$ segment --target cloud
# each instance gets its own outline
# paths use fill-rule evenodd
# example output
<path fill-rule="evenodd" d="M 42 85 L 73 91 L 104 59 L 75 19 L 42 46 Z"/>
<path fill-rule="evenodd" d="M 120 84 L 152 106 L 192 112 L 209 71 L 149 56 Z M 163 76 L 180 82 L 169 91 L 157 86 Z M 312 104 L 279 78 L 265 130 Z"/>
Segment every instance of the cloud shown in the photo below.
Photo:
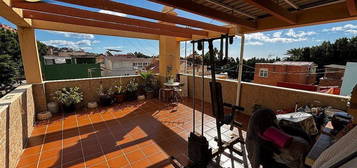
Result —
<path fill-rule="evenodd" d="M 106 46 L 108 47 L 104 47 L 104 49 L 121 49 L 123 47 L 121 46 Z"/>
<path fill-rule="evenodd" d="M 75 49 L 92 49 L 92 48 L 88 46 L 92 46 L 94 44 L 100 42 L 96 40 L 90 41 L 92 40 L 84 40 L 75 41 L 61 40 L 54 40 L 42 41 L 44 44 L 57 47 L 65 47 Z"/>
<path fill-rule="evenodd" d="M 254 41 L 250 41 L 244 44 L 246 45 L 259 46 L 264 44 L 262 42 Z"/>
<path fill-rule="evenodd" d="M 281 37 L 282 33 L 283 32 L 275 32 L 274 34 L 273 32 L 273 37 L 277 38 Z"/>
<path fill-rule="evenodd" d="M 113 15 L 124 17 L 128 16 L 127 15 L 127 14 L 116 12 L 105 10 L 100 10 L 97 12 L 101 13 Z"/>
<path fill-rule="evenodd" d="M 93 39 L 96 37 L 92 34 L 88 34 L 78 33 L 67 32 L 57 31 L 48 31 L 48 32 L 56 34 L 59 34 L 69 38 L 73 38 L 86 39 Z"/>
<path fill-rule="evenodd" d="M 316 34 L 316 32 L 311 31 L 307 32 L 303 31 L 296 32 L 292 29 L 289 29 L 287 33 L 285 34 L 290 37 L 299 38 L 307 36 L 310 36 Z"/>
<path fill-rule="evenodd" d="M 301 38 L 303 37 L 297 38 L 280 37 L 280 35 L 278 38 L 276 33 L 275 35 L 276 37 L 267 35 L 263 33 L 252 33 L 254 34 L 250 34 L 246 35 L 246 39 L 249 40 L 255 40 L 263 42 L 274 43 L 280 42 L 283 43 L 289 43 L 303 41 L 308 40 L 305 38 Z"/>
<path fill-rule="evenodd" d="M 282 31 L 275 32 L 272 34 L 256 33 L 248 34 L 246 35 L 247 43 L 245 44 L 250 45 L 262 45 L 265 43 L 289 43 L 305 41 L 308 39 L 308 36 L 311 36 L 316 34 L 316 32 L 310 31 L 309 32 L 301 31 L 296 32 L 292 29 L 290 29 L 286 32 Z"/>
<path fill-rule="evenodd" d="M 354 34 L 357 34 L 357 25 L 349 24 L 347 24 L 343 26 L 338 26 L 330 28 L 324 29 L 321 31 L 326 32 L 342 32 Z"/>

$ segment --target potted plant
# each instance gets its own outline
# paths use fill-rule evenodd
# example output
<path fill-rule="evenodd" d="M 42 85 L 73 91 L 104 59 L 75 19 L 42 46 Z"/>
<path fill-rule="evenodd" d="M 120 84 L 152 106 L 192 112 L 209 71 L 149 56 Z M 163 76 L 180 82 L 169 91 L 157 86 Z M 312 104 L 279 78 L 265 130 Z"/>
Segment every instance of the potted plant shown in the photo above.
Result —
<path fill-rule="evenodd" d="M 137 98 L 138 84 L 135 79 L 131 79 L 133 80 L 130 80 L 126 87 L 126 99 L 130 101 L 135 100 Z"/>
<path fill-rule="evenodd" d="M 99 100 L 100 105 L 105 106 L 109 106 L 114 103 L 113 94 L 114 94 L 112 88 L 106 89 L 103 88 L 102 84 L 100 84 L 100 86 L 98 90 Z"/>
<path fill-rule="evenodd" d="M 125 86 L 120 82 L 116 82 L 116 83 L 113 88 L 114 94 L 115 99 L 117 103 L 119 103 L 124 102 L 125 98 L 125 94 L 126 90 Z"/>
<path fill-rule="evenodd" d="M 79 87 L 69 87 L 67 88 L 63 88 L 59 90 L 57 90 L 54 94 L 55 96 L 53 97 L 54 99 L 55 100 L 62 105 L 63 111 L 68 113 L 71 112 L 75 111 L 75 104 L 76 104 L 80 103 L 83 99 L 83 93 L 81 92 Z"/>
<path fill-rule="evenodd" d="M 147 99 L 149 99 L 153 98 L 154 94 L 153 82 L 154 76 L 151 71 L 147 71 L 145 72 L 141 72 L 140 75 L 143 80 L 142 89 Z"/>
<path fill-rule="evenodd" d="M 167 66 L 166 77 L 167 83 L 174 83 L 174 75 L 172 73 L 173 67 L 171 66 Z"/>

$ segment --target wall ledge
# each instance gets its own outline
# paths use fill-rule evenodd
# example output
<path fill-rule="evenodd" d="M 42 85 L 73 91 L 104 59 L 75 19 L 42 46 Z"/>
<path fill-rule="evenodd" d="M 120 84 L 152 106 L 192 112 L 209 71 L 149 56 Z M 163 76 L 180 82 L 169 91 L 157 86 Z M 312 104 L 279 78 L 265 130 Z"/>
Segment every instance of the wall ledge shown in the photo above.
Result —
<path fill-rule="evenodd" d="M 345 99 L 349 99 L 350 97 L 351 96 L 336 95 L 324 93 L 309 91 L 296 89 L 288 88 L 281 87 L 268 85 L 255 83 L 249 82 L 242 82 L 243 85 L 250 85 L 264 87 L 268 88 L 284 90 L 296 92 L 301 92 L 310 94 L 314 94 L 319 95 L 331 97 Z M 223 81 L 227 82 L 238 83 L 238 81 L 233 79 L 216 79 L 219 81 Z M 191 74 L 179 74 L 185 76 L 193 77 L 193 75 Z M 211 77 L 206 76 L 203 78 L 207 79 L 211 79 Z M 202 76 L 195 76 L 195 78 L 202 78 Z"/>

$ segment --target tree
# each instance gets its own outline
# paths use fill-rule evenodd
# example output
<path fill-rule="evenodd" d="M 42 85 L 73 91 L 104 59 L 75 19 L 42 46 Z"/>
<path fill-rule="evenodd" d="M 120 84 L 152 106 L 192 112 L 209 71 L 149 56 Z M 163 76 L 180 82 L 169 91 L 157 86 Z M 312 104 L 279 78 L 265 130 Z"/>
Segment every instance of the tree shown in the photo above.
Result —
<path fill-rule="evenodd" d="M 313 62 L 317 64 L 320 69 L 325 65 L 332 64 L 336 64 L 345 65 L 349 61 L 357 61 L 357 37 L 353 37 L 349 38 L 344 37 L 339 39 L 332 43 L 328 41 L 324 41 L 319 45 L 310 47 L 300 48 L 295 48 L 287 50 L 286 54 L 288 57 L 283 60 L 290 61 L 308 61 Z"/>
<path fill-rule="evenodd" d="M 133 53 L 128 53 L 127 55 L 133 56 L 139 58 L 151 58 L 151 57 L 144 54 L 140 52 L 135 52 Z"/>
<path fill-rule="evenodd" d="M 11 56 L 7 55 L 0 55 L 0 90 L 6 92 L 10 90 L 14 87 L 14 85 L 16 82 L 16 77 L 18 72 L 17 69 L 17 64 L 12 60 Z M 0 97 L 3 96 L 0 92 Z"/>

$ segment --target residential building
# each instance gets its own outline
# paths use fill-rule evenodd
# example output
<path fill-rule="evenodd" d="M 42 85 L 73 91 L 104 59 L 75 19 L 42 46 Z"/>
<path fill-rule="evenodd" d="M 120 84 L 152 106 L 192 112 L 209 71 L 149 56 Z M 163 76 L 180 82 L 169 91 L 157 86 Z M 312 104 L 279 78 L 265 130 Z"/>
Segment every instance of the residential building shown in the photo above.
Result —
<path fill-rule="evenodd" d="M 283 61 L 280 61 L 272 63 L 257 63 L 255 66 L 254 83 L 257 83 L 277 86 L 281 83 L 301 84 L 306 85 L 313 85 L 316 81 L 316 69 L 317 65 L 312 62 L 303 62 Z"/>
<path fill-rule="evenodd" d="M 332 64 L 328 65 L 326 65 L 324 66 L 325 70 L 324 76 L 321 78 L 320 79 L 319 86 L 336 86 L 339 88 L 341 87 L 344 74 L 346 66 L 342 65 Z"/>
<path fill-rule="evenodd" d="M 116 54 L 118 55 L 110 56 L 105 56 L 104 59 L 104 63 L 102 67 L 103 71 L 103 73 L 102 71 L 103 76 L 123 76 L 134 75 L 138 73 L 139 71 L 144 70 L 149 65 L 153 62 L 153 58 L 139 58 L 131 55 L 121 54 Z"/>
<path fill-rule="evenodd" d="M 42 61 L 43 73 L 45 80 L 50 80 L 73 79 L 81 78 L 96 77 L 101 77 L 100 65 L 97 61 L 98 54 L 89 53 L 81 50 L 77 51 L 71 49 L 63 48 L 59 48 L 49 47 L 47 54 L 50 54 L 43 56 Z"/>
<path fill-rule="evenodd" d="M 11 32 L 16 33 L 16 29 L 4 24 L 0 24 L 0 29 L 2 29 L 7 30 Z"/>

